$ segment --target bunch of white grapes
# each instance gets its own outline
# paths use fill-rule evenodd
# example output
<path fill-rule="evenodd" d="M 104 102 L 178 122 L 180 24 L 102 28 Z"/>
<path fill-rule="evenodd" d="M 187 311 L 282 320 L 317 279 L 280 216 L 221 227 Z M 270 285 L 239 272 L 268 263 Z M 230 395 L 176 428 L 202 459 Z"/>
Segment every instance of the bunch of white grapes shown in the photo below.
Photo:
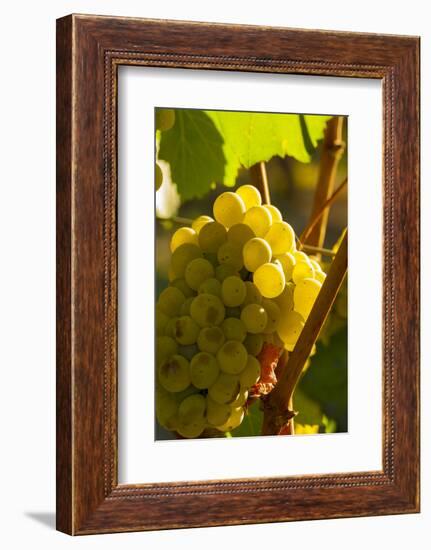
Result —
<path fill-rule="evenodd" d="M 213 217 L 203 215 L 194 220 L 191 227 L 181 227 L 173 235 L 170 245 L 172 253 L 168 287 L 160 293 L 156 307 L 156 380 L 156 411 L 159 424 L 187 438 L 199 437 L 207 428 L 227 432 L 239 426 L 244 418 L 250 390 L 261 378 L 261 365 L 258 357 L 264 345 L 269 344 L 292 351 L 326 276 L 318 263 L 296 248 L 295 235 L 291 226 L 283 220 L 280 212 L 274 205 L 262 205 L 261 193 L 252 185 L 243 185 L 234 192 L 225 192 L 218 196 L 213 205 Z"/>

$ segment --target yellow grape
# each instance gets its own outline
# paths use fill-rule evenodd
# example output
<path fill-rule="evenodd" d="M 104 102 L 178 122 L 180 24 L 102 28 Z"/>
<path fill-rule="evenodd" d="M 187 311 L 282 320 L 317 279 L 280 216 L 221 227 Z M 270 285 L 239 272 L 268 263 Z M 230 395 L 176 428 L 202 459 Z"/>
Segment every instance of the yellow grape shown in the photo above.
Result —
<path fill-rule="evenodd" d="M 221 297 L 221 284 L 219 280 L 214 277 L 213 277 L 206 279 L 199 287 L 198 292 L 199 294 L 206 293 Z"/>
<path fill-rule="evenodd" d="M 230 431 L 234 429 L 240 425 L 243 420 L 244 416 L 244 410 L 241 406 L 237 408 L 233 409 L 227 421 L 221 426 L 217 426 L 217 429 L 223 432 Z"/>
<path fill-rule="evenodd" d="M 203 293 L 194 298 L 190 307 L 190 312 L 191 316 L 197 323 L 200 327 L 204 327 L 214 325 L 220 325 L 225 316 L 225 309 L 221 300 L 216 296 L 209 294 Z"/>
<path fill-rule="evenodd" d="M 242 270 L 243 265 L 242 252 L 241 247 L 228 241 L 221 245 L 218 251 L 217 257 L 220 264 L 230 264 L 238 271 Z"/>
<path fill-rule="evenodd" d="M 305 253 L 297 250 L 293 252 L 296 262 L 298 262 L 303 261 L 311 264 L 309 256 Z"/>
<path fill-rule="evenodd" d="M 245 306 L 241 312 L 241 320 L 244 324 L 248 332 L 255 334 L 262 333 L 266 326 L 268 321 L 267 313 L 263 307 L 257 304 L 250 304 Z"/>
<path fill-rule="evenodd" d="M 246 294 L 246 289 L 245 284 L 240 277 L 236 276 L 229 276 L 223 280 L 222 287 L 222 299 L 224 304 L 229 307 L 234 307 L 238 306 L 242 304 L 245 298 Z"/>
<path fill-rule="evenodd" d="M 212 386 L 209 389 L 208 394 L 212 400 L 220 404 L 228 404 L 234 402 L 240 390 L 240 384 L 238 376 L 237 376 L 223 372 L 221 372 L 219 376 Z"/>
<path fill-rule="evenodd" d="M 243 249 L 243 258 L 245 267 L 248 271 L 252 272 L 256 271 L 258 267 L 270 261 L 272 256 L 272 251 L 270 246 L 267 241 L 261 238 L 255 237 L 257 238 L 253 238 L 246 243 Z"/>
<path fill-rule="evenodd" d="M 314 275 L 314 278 L 322 284 L 323 284 L 326 278 L 326 274 L 322 271 L 316 271 Z"/>
<path fill-rule="evenodd" d="M 284 254 L 276 257 L 276 258 L 280 263 L 284 273 L 286 281 L 288 281 L 292 279 L 293 270 L 296 263 L 296 261 L 294 255 L 288 252 Z"/>
<path fill-rule="evenodd" d="M 264 298 L 275 298 L 281 294 L 285 285 L 285 277 L 281 268 L 272 263 L 265 263 L 256 270 L 253 277 L 253 281 L 261 293 Z"/>
<path fill-rule="evenodd" d="M 187 346 L 195 343 L 199 334 L 200 330 L 199 326 L 196 323 L 190 316 L 182 316 L 177 319 L 175 323 L 174 332 L 174 336 L 177 342 L 183 346 Z"/>
<path fill-rule="evenodd" d="M 173 109 L 157 108 L 156 111 L 156 129 L 162 131 L 166 131 L 172 128 L 175 122 L 175 112 Z"/>
<path fill-rule="evenodd" d="M 293 310 L 294 306 L 293 294 L 295 285 L 292 283 L 287 283 L 283 291 L 279 296 L 274 299 L 274 301 L 278 306 L 282 316 Z"/>
<path fill-rule="evenodd" d="M 302 280 L 306 278 L 314 278 L 315 272 L 313 266 L 308 262 L 302 261 L 298 261 L 294 267 L 292 274 L 292 279 L 296 285 Z"/>
<path fill-rule="evenodd" d="M 242 343 L 245 340 L 247 333 L 245 326 L 241 320 L 235 317 L 227 317 L 222 323 L 221 328 L 225 336 L 226 340 L 236 340 Z"/>
<path fill-rule="evenodd" d="M 247 401 L 249 393 L 248 388 L 241 386 L 240 391 L 237 397 L 233 403 L 231 405 L 232 409 L 234 409 L 238 407 L 243 407 Z"/>
<path fill-rule="evenodd" d="M 181 245 L 186 243 L 190 243 L 198 246 L 198 238 L 196 232 L 190 227 L 181 227 L 173 234 L 171 239 L 170 246 L 171 252 L 172 252 Z"/>
<path fill-rule="evenodd" d="M 197 343 L 200 350 L 209 353 L 216 354 L 225 341 L 225 337 L 223 332 L 220 327 L 216 326 L 202 328 L 197 339 Z"/>
<path fill-rule="evenodd" d="M 185 280 L 189 287 L 196 291 L 204 281 L 208 279 L 213 277 L 215 273 L 214 268 L 211 263 L 207 260 L 203 258 L 196 258 L 190 262 L 187 266 L 185 270 Z"/>
<path fill-rule="evenodd" d="M 245 367 L 248 355 L 244 346 L 238 340 L 231 340 L 224 343 L 217 353 L 217 360 L 221 370 L 229 374 L 239 374 Z"/>
<path fill-rule="evenodd" d="M 175 419 L 178 409 L 178 402 L 175 394 L 169 392 L 159 385 L 156 389 L 155 403 L 156 409 L 156 414 L 159 424 L 169 430 L 175 430 Z"/>
<path fill-rule="evenodd" d="M 191 381 L 194 386 L 199 389 L 207 389 L 215 382 L 218 377 L 220 370 L 219 366 L 214 356 L 207 352 L 198 352 L 192 359 L 190 365 Z"/>
<path fill-rule="evenodd" d="M 270 213 L 262 206 L 253 206 L 246 212 L 243 221 L 243 223 L 249 226 L 253 231 L 257 237 L 264 237 L 267 233 L 272 223 L 272 218 Z"/>
<path fill-rule="evenodd" d="M 196 233 L 198 236 L 203 226 L 210 222 L 214 221 L 212 217 L 205 215 L 201 215 L 192 222 L 192 228 Z"/>
<path fill-rule="evenodd" d="M 203 395 L 195 394 L 187 397 L 181 402 L 178 409 L 176 429 L 177 432 L 184 437 L 189 438 L 196 438 L 202 433 L 206 425 L 205 415 L 206 405 L 206 399 Z"/>
<path fill-rule="evenodd" d="M 170 286 L 163 290 L 160 295 L 157 304 L 160 310 L 170 317 L 172 317 L 179 314 L 182 305 L 185 300 L 185 296 L 178 288 Z"/>
<path fill-rule="evenodd" d="M 227 237 L 227 232 L 225 227 L 221 223 L 217 222 L 209 222 L 204 225 L 201 229 L 198 235 L 199 245 L 203 252 L 217 253 L 220 246 L 226 241 Z"/>
<path fill-rule="evenodd" d="M 310 279 L 305 278 L 298 282 L 294 291 L 294 308 L 305 320 L 310 313 L 322 285 L 317 280 L 309 278 Z"/>
<path fill-rule="evenodd" d="M 166 336 L 160 336 L 156 338 L 156 344 L 155 348 L 156 356 L 156 364 L 160 364 L 164 362 L 174 355 L 178 353 L 178 346 L 176 341 L 172 337 Z"/>
<path fill-rule="evenodd" d="M 183 278 L 186 267 L 193 259 L 202 257 L 202 252 L 199 247 L 193 244 L 189 243 L 185 243 L 176 248 L 172 254 L 171 261 L 171 267 L 176 278 Z"/>
<path fill-rule="evenodd" d="M 189 286 L 184 278 L 178 278 L 171 282 L 171 286 L 178 288 L 184 295 L 187 298 L 194 296 L 195 296 L 195 292 Z"/>
<path fill-rule="evenodd" d="M 235 192 L 240 196 L 244 203 L 247 210 L 254 206 L 261 206 L 262 202 L 261 196 L 259 190 L 255 186 L 249 185 L 244 185 L 239 187 Z"/>
<path fill-rule="evenodd" d="M 232 192 L 224 192 L 216 198 L 213 207 L 213 214 L 216 221 L 222 224 L 227 228 L 229 228 L 235 224 L 242 222 L 246 209 L 243 201 L 240 196 Z"/>
<path fill-rule="evenodd" d="M 245 281 L 246 292 L 246 296 L 243 302 L 242 307 L 246 307 L 245 306 L 253 303 L 257 304 L 261 304 L 262 300 L 262 296 L 259 290 L 253 282 L 249 281 Z"/>
<path fill-rule="evenodd" d="M 247 225 L 243 223 L 239 223 L 230 227 L 227 234 L 227 238 L 228 242 L 243 248 L 246 243 L 251 239 L 255 237 L 253 230 Z"/>
<path fill-rule="evenodd" d="M 272 224 L 265 236 L 265 239 L 271 247 L 273 254 L 277 256 L 284 254 L 292 250 L 295 243 L 295 234 L 291 226 L 286 222 L 280 221 Z"/>
<path fill-rule="evenodd" d="M 193 300 L 195 296 L 193 294 L 193 296 L 186 298 L 185 302 L 182 305 L 180 311 L 180 315 L 184 316 L 185 315 L 190 315 L 190 307 Z"/>
<path fill-rule="evenodd" d="M 240 383 L 242 388 L 249 388 L 256 384 L 259 380 L 261 375 L 261 366 L 259 361 L 252 355 L 248 355 L 246 366 L 240 375 Z"/>
<path fill-rule="evenodd" d="M 170 318 L 167 314 L 162 311 L 157 305 L 156 307 L 155 316 L 156 328 L 156 332 L 157 334 L 161 334 L 163 333 Z"/>
<path fill-rule="evenodd" d="M 169 392 L 179 392 L 184 390 L 189 386 L 191 381 L 190 374 L 189 363 L 185 358 L 180 355 L 176 354 L 160 364 L 158 370 L 158 376 L 160 384 Z"/>
<path fill-rule="evenodd" d="M 294 311 L 291 311 L 286 314 L 283 314 L 280 319 L 277 331 L 278 331 L 278 334 L 285 344 L 286 348 L 290 351 L 292 351 L 298 339 L 304 325 L 304 320 L 298 312 Z"/>
<path fill-rule="evenodd" d="M 208 395 L 207 396 L 206 417 L 209 424 L 213 426 L 221 425 L 225 423 L 228 419 L 230 415 L 231 411 L 231 407 L 229 405 L 217 403 Z"/>
<path fill-rule="evenodd" d="M 282 215 L 278 208 L 273 205 L 263 205 L 266 210 L 268 210 L 271 215 L 272 220 L 273 224 L 275 222 L 281 222 L 282 220 Z"/>
<path fill-rule="evenodd" d="M 240 277 L 240 276 L 237 270 L 230 264 L 222 264 L 218 266 L 217 265 L 215 272 L 216 278 L 222 283 L 227 277 L 234 276 Z"/>
<path fill-rule="evenodd" d="M 255 356 L 259 355 L 263 347 L 263 343 L 264 343 L 262 335 L 258 334 L 248 333 L 244 341 L 244 346 L 247 350 L 250 355 Z"/>
<path fill-rule="evenodd" d="M 268 319 L 267 324 L 263 332 L 266 334 L 272 333 L 277 330 L 278 325 L 281 314 L 280 310 L 278 306 L 274 301 L 264 298 L 262 301 L 262 305 L 266 311 Z"/>

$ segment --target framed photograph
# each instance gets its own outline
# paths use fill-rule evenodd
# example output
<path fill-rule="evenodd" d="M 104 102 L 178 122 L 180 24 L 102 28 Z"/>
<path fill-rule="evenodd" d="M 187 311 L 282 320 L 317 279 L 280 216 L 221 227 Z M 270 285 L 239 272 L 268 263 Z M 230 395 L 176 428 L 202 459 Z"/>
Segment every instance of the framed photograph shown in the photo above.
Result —
<path fill-rule="evenodd" d="M 419 512 L 419 38 L 414 37 L 77 15 L 57 20 L 57 529 L 71 535 Z"/>

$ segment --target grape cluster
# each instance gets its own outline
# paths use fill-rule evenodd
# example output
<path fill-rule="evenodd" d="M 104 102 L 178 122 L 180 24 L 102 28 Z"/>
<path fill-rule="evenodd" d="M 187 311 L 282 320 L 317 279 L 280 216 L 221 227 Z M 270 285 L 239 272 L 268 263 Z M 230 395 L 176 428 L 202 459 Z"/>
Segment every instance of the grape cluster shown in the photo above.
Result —
<path fill-rule="evenodd" d="M 243 185 L 234 192 L 225 192 L 218 196 L 213 205 L 213 216 L 199 216 L 190 227 L 180 227 L 171 238 L 170 285 L 160 293 L 156 307 L 156 367 L 157 371 L 156 412 L 159 423 L 166 428 L 188 438 L 198 437 L 206 428 L 227 432 L 239 426 L 243 420 L 250 392 L 262 376 L 259 358 L 265 343 L 287 350 L 293 349 L 324 280 L 325 275 L 318 263 L 296 248 L 294 231 L 274 205 L 263 205 L 259 191 L 251 185 Z"/>

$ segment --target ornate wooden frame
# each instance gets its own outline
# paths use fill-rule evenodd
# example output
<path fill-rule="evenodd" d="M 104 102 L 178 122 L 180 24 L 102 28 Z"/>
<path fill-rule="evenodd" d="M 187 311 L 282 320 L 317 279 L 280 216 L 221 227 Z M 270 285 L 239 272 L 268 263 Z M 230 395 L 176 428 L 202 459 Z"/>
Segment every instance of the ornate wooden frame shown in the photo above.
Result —
<path fill-rule="evenodd" d="M 109 532 L 418 512 L 419 508 L 419 46 L 418 37 L 409 37 L 171 21 L 71 15 L 57 21 L 57 529 L 73 535 Z M 339 76 L 381 79 L 383 84 L 384 120 L 384 192 L 383 417 L 383 470 L 342 474 L 136 485 L 119 485 L 117 480 L 116 245 L 116 109 L 117 67 L 124 64 L 146 66 Z"/>

